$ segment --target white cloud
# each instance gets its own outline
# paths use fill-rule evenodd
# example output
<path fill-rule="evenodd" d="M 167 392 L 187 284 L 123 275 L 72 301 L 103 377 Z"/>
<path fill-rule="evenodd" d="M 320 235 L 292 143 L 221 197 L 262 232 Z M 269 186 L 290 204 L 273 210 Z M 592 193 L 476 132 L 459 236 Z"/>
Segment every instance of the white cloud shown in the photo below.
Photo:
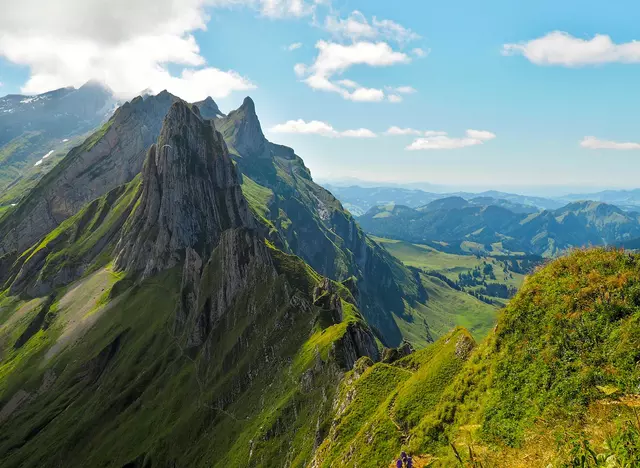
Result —
<path fill-rule="evenodd" d="M 388 96 L 388 101 L 392 103 L 399 103 L 403 101 L 403 100 L 402 96 L 395 94 L 391 94 L 389 95 Z"/>
<path fill-rule="evenodd" d="M 488 131 L 484 131 L 470 129 L 466 131 L 467 136 L 474 139 L 483 140 L 490 140 L 496 138 L 496 135 L 493 133 Z"/>
<path fill-rule="evenodd" d="M 570 67 L 601 64 L 617 62 L 624 63 L 640 63 L 640 41 L 635 41 L 619 44 L 614 43 L 608 35 L 599 34 L 588 40 L 574 37 L 563 31 L 554 31 L 531 41 L 514 44 L 504 44 L 503 49 L 503 55 L 523 55 L 531 62 L 538 65 L 558 65 Z"/>
<path fill-rule="evenodd" d="M 257 10 L 263 15 L 273 17 L 297 17 L 312 14 L 320 0 L 112 0 L 108 2 L 100 0 L 58 0 L 52 3 L 39 0 L 0 0 L 0 55 L 9 61 L 30 68 L 30 77 L 21 90 L 26 93 L 37 93 L 64 86 L 78 86 L 91 79 L 102 81 L 122 97 L 129 97 L 147 88 L 156 92 L 166 89 L 188 100 L 200 99 L 208 96 L 223 97 L 234 91 L 251 89 L 256 87 L 250 80 L 234 70 L 222 70 L 208 64 L 202 56 L 193 34 L 196 30 L 205 30 L 209 19 L 205 8 L 244 6 Z"/>
<path fill-rule="evenodd" d="M 414 88 L 410 86 L 402 86 L 398 87 L 387 87 L 387 90 L 394 93 L 401 94 L 412 94 L 417 92 L 418 91 Z"/>
<path fill-rule="evenodd" d="M 294 66 L 294 74 L 295 72 L 296 76 L 301 77 L 305 75 L 307 70 L 307 66 L 301 63 L 299 63 Z"/>
<path fill-rule="evenodd" d="M 404 53 L 395 51 L 386 42 L 357 42 L 353 44 L 346 45 L 324 41 L 320 41 L 315 45 L 319 52 L 313 65 L 298 64 L 293 68 L 297 76 L 302 77 L 307 76 L 303 81 L 313 89 L 338 93 L 346 100 L 375 102 L 384 100 L 385 96 L 384 91 L 380 89 L 362 87 L 351 80 L 332 80 L 336 75 L 340 75 L 353 66 L 360 65 L 366 65 L 372 67 L 384 67 L 411 62 L 410 57 Z"/>
<path fill-rule="evenodd" d="M 434 136 L 428 136 L 424 138 L 417 138 L 405 149 L 410 150 L 447 150 L 479 145 L 483 144 L 488 141 L 497 137 L 493 132 L 474 130 L 466 130 L 466 136 L 461 138 L 453 138 L 449 136 L 444 132 L 425 132 L 425 136 L 428 133 Z"/>
<path fill-rule="evenodd" d="M 402 86 L 400 87 L 395 88 L 395 89 L 396 92 L 404 94 L 411 94 L 417 92 L 416 89 L 410 86 Z"/>
<path fill-rule="evenodd" d="M 325 20 L 325 29 L 338 39 L 349 39 L 353 41 L 368 40 L 376 40 L 381 39 L 395 42 L 402 45 L 421 38 L 420 36 L 411 30 L 391 20 L 379 20 L 375 17 L 373 17 L 371 24 L 362 13 L 356 10 L 351 13 L 346 19 L 339 18 L 335 16 L 327 16 Z"/>
<path fill-rule="evenodd" d="M 423 131 L 411 128 L 403 128 L 395 126 L 391 126 L 385 133 L 386 135 L 395 136 L 415 135 L 429 137 L 446 136 L 448 132 L 440 131 L 431 131 L 433 130 Z M 473 130 L 468 130 L 466 134 L 471 137 L 473 136 L 468 133 L 470 132 L 476 132 Z M 489 132 L 485 132 L 488 134 L 484 137 L 488 137 Z"/>
<path fill-rule="evenodd" d="M 293 51 L 298 49 L 302 47 L 302 43 L 298 42 L 297 42 L 289 45 L 287 48 L 288 51 Z"/>
<path fill-rule="evenodd" d="M 337 81 L 337 84 L 346 88 L 354 89 L 360 87 L 360 85 L 354 81 L 346 79 L 342 80 Z"/>
<path fill-rule="evenodd" d="M 368 129 L 364 128 L 359 129 L 342 131 L 341 136 L 347 137 L 358 138 L 374 138 L 378 136 L 375 133 Z"/>
<path fill-rule="evenodd" d="M 412 135 L 422 135 L 422 131 L 411 128 L 401 128 L 396 126 L 392 126 L 384 133 L 387 135 L 395 136 Z"/>
<path fill-rule="evenodd" d="M 420 58 L 425 57 L 428 55 L 429 51 L 426 51 L 420 48 L 415 48 L 411 51 L 413 55 Z"/>
<path fill-rule="evenodd" d="M 383 100 L 385 95 L 383 91 L 379 89 L 371 88 L 365 88 L 361 87 L 354 90 L 353 92 L 345 94 L 345 98 L 353 101 L 360 102 L 378 102 Z"/>
<path fill-rule="evenodd" d="M 587 136 L 581 141 L 580 145 L 584 148 L 596 150 L 599 149 L 626 150 L 640 150 L 640 143 L 632 142 L 619 142 L 607 140 L 600 140 L 593 136 Z"/>
<path fill-rule="evenodd" d="M 332 126 L 325 122 L 314 120 L 307 122 L 301 119 L 296 120 L 291 120 L 284 123 L 276 125 L 270 129 L 270 132 L 276 133 L 299 134 L 311 134 L 334 138 L 346 137 L 349 138 L 374 138 L 378 136 L 369 129 L 362 128 L 342 131 L 338 131 Z"/>

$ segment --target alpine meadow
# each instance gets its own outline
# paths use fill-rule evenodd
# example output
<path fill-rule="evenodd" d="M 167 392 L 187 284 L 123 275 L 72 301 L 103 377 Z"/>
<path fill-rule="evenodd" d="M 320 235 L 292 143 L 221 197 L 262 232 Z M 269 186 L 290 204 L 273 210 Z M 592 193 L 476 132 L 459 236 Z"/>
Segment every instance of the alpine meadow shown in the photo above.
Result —
<path fill-rule="evenodd" d="M 634 92 L 640 75 L 639 5 L 629 0 L 510 3 L 503 0 L 438 2 L 363 0 L 54 0 L 0 0 L 0 303 L 0 466 L 8 468 L 304 468 L 531 468 L 640 467 L 640 138 L 637 128 L 640 95 Z"/>

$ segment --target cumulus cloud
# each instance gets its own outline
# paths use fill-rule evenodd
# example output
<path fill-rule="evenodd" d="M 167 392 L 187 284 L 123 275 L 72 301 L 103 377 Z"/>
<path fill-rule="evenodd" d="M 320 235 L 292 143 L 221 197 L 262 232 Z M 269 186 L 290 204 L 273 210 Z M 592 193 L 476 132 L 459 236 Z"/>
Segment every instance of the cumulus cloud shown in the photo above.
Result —
<path fill-rule="evenodd" d="M 9 61 L 29 68 L 31 75 L 21 91 L 28 93 L 37 93 L 64 86 L 78 86 L 91 79 L 102 81 L 123 97 L 129 97 L 146 88 L 156 91 L 166 89 L 192 101 L 208 96 L 223 97 L 234 91 L 253 89 L 255 84 L 235 70 L 222 70 L 208 64 L 202 56 L 193 34 L 196 30 L 205 30 L 209 18 L 204 8 L 243 6 L 252 8 L 269 17 L 302 16 L 312 13 L 319 0 L 112 0 L 108 2 L 97 0 L 59 0 L 55 2 L 44 2 L 40 0 L 0 0 L 0 55 Z"/>
<path fill-rule="evenodd" d="M 375 43 L 363 41 L 347 45 L 324 41 L 320 41 L 315 45 L 319 52 L 313 64 L 309 66 L 302 64 L 297 64 L 294 68 L 296 75 L 302 78 L 305 83 L 313 89 L 338 93 L 345 99 L 356 101 L 382 101 L 386 97 L 382 89 L 361 87 L 351 80 L 335 80 L 335 77 L 340 75 L 350 68 L 357 65 L 364 65 L 372 67 L 386 67 L 398 64 L 405 64 L 410 62 L 411 58 L 405 53 L 393 50 L 386 42 L 379 42 Z"/>
<path fill-rule="evenodd" d="M 402 96 L 395 94 L 391 94 L 387 96 L 389 102 L 394 103 L 399 103 L 403 101 L 403 100 Z"/>
<path fill-rule="evenodd" d="M 344 137 L 351 138 L 375 138 L 377 135 L 369 129 L 363 128 L 340 131 L 336 130 L 333 126 L 325 122 L 314 120 L 307 122 L 301 119 L 296 120 L 290 120 L 282 124 L 276 125 L 270 129 L 271 132 L 276 133 L 298 134 L 317 135 L 325 137 L 336 138 Z"/>
<path fill-rule="evenodd" d="M 349 39 L 353 41 L 368 40 L 377 40 L 381 39 L 398 43 L 402 45 L 421 38 L 420 36 L 411 30 L 391 20 L 378 20 L 375 16 L 370 23 L 361 12 L 356 10 L 351 13 L 347 18 L 340 18 L 336 16 L 327 16 L 325 20 L 325 29 L 329 32 L 337 39 Z"/>
<path fill-rule="evenodd" d="M 625 150 L 640 150 L 640 143 L 632 142 L 619 142 L 608 140 L 601 140 L 593 136 L 587 136 L 581 141 L 580 145 L 584 148 L 595 150 L 600 149 Z"/>
<path fill-rule="evenodd" d="M 293 51 L 298 49 L 302 47 L 302 43 L 298 42 L 297 42 L 289 45 L 287 48 L 288 51 Z"/>
<path fill-rule="evenodd" d="M 470 129 L 466 131 L 466 136 L 459 138 L 450 137 L 444 132 L 425 132 L 425 138 L 419 138 L 414 140 L 406 149 L 411 151 L 420 150 L 447 150 L 479 145 L 483 144 L 488 141 L 497 137 L 493 132 L 474 130 Z"/>
<path fill-rule="evenodd" d="M 504 44 L 503 49 L 503 55 L 523 55 L 531 62 L 538 65 L 557 65 L 571 67 L 594 65 L 617 62 L 622 63 L 640 63 L 640 41 L 635 41 L 619 44 L 614 43 L 610 36 L 599 34 L 588 40 L 574 37 L 568 33 L 560 31 L 554 31 L 531 41 L 514 44 Z"/>

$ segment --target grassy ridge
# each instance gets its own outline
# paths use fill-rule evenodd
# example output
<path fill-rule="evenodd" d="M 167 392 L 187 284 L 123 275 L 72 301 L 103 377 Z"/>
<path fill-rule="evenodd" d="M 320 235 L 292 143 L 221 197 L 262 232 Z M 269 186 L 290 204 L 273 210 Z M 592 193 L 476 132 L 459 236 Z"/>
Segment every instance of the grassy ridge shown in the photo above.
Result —
<path fill-rule="evenodd" d="M 476 350 L 467 331 L 457 330 L 422 350 L 391 364 L 361 362 L 343 381 L 334 404 L 334 421 L 332 431 L 315 456 L 319 466 L 388 466 L 401 449 L 413 452 L 420 466 L 515 467 L 625 467 L 640 466 L 640 423 L 637 418 L 640 347 L 640 256 L 612 250 L 597 249 L 577 252 L 553 262 L 527 279 L 520 292 L 501 313 L 497 328 Z"/>
<path fill-rule="evenodd" d="M 379 363 L 373 364 L 363 357 L 353 371 L 347 374 L 339 390 L 334 406 L 334 421 L 329 436 L 319 448 L 315 458 L 319 466 L 387 466 L 398 453 L 409 438 L 412 430 L 425 415 L 435 410 L 440 398 L 452 379 L 462 368 L 465 360 L 475 345 L 470 335 L 464 329 L 457 329 L 424 349 L 391 364 Z"/>

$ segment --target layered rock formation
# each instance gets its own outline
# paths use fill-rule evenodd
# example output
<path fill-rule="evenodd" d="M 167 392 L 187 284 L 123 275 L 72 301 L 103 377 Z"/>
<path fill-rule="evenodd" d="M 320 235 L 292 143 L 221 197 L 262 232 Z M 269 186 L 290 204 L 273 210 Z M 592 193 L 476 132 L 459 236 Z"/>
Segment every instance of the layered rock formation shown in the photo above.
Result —
<path fill-rule="evenodd" d="M 252 226 L 252 221 L 234 168 L 221 135 L 216 131 L 213 122 L 202 119 L 196 106 L 191 109 L 186 103 L 176 102 L 172 106 L 164 120 L 158 141 L 149 149 L 142 175 L 142 192 L 140 202 L 117 247 L 116 264 L 117 268 L 141 274 L 145 278 L 165 269 L 174 266 L 184 259 L 186 249 L 190 248 L 202 259 L 208 258 L 219 239 L 222 232 L 231 228 Z"/>

